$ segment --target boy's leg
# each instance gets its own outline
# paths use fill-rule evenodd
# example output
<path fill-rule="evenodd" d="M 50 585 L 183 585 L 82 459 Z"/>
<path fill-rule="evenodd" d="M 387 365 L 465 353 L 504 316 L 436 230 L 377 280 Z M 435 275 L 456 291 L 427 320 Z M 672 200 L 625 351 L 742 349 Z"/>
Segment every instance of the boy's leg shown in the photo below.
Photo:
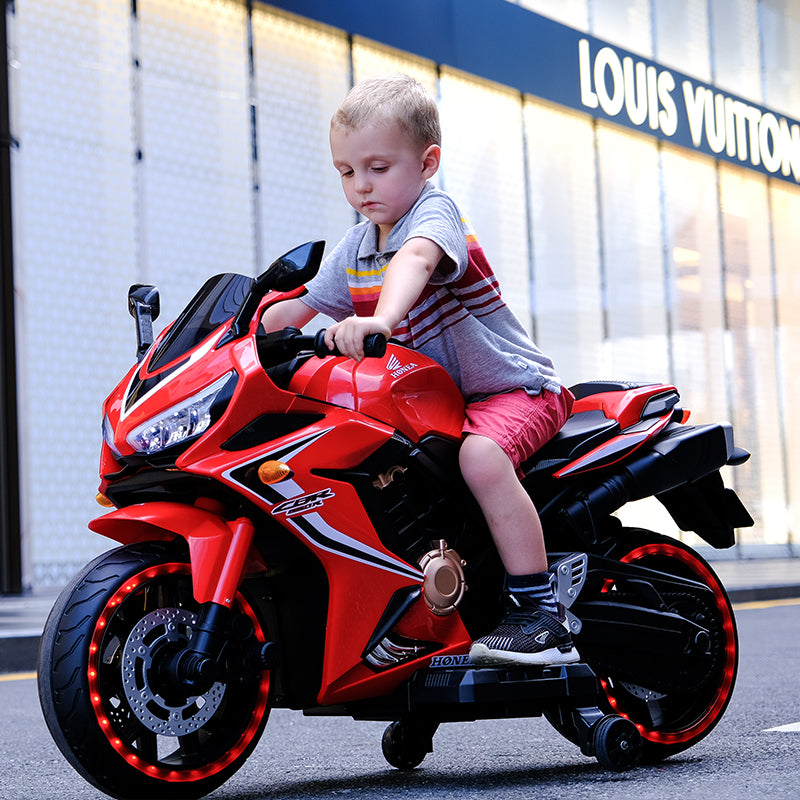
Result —
<path fill-rule="evenodd" d="M 486 436 L 469 434 L 462 444 L 460 452 L 460 467 L 465 481 L 478 502 L 485 517 L 502 562 L 508 574 L 521 575 L 545 572 L 548 566 L 541 524 L 533 503 L 517 477 L 515 466 L 500 445 Z"/>
<path fill-rule="evenodd" d="M 474 642 L 470 654 L 473 661 L 480 664 L 502 663 L 539 664 L 566 663 L 577 661 L 579 657 L 554 598 L 549 573 L 542 529 L 538 514 L 531 499 L 519 481 L 514 460 L 529 454 L 530 447 L 515 433 L 526 427 L 514 418 L 513 407 L 509 421 L 511 443 L 497 429 L 497 420 L 493 420 L 486 434 L 479 433 L 481 426 L 478 416 L 461 446 L 460 463 L 463 477 L 479 503 L 508 576 L 509 601 L 504 620 L 494 632 Z M 505 397 L 504 401 L 506 413 L 512 398 Z M 563 424 L 563 418 L 551 434 Z M 505 449 L 495 439 L 505 442 Z M 525 409 L 524 401 L 519 407 Z"/>

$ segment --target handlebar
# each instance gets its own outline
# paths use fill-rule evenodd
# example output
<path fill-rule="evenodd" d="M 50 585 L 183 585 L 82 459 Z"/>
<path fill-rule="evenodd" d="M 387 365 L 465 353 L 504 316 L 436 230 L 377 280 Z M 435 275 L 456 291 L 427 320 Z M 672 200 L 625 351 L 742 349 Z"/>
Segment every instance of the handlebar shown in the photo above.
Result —
<path fill-rule="evenodd" d="M 310 351 L 320 358 L 343 355 L 336 349 L 329 350 L 324 340 L 325 328 L 314 334 L 303 334 L 298 328 L 289 327 L 267 334 L 258 335 L 258 345 L 263 361 L 275 364 L 292 359 L 300 353 Z M 364 340 L 364 356 L 371 358 L 382 358 L 386 352 L 387 340 L 382 334 L 377 333 L 368 335 Z"/>
<path fill-rule="evenodd" d="M 364 339 L 364 357 L 379 358 L 383 357 L 386 351 L 387 341 L 385 337 L 379 333 L 367 335 Z M 328 349 L 324 339 L 326 329 L 321 329 L 314 336 L 314 340 L 313 349 L 316 356 L 320 358 L 331 356 L 340 356 L 342 355 L 335 346 L 333 350 Z"/>

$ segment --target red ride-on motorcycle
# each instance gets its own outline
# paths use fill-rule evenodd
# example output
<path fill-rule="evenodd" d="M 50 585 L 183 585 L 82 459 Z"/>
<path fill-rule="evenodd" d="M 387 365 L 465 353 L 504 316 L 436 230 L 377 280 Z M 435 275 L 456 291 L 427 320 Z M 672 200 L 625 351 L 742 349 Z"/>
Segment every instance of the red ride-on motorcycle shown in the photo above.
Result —
<path fill-rule="evenodd" d="M 100 501 L 112 509 L 89 524 L 92 530 L 122 544 L 88 564 L 61 593 L 44 628 L 39 661 L 39 695 L 48 727 L 65 757 L 91 784 L 118 798 L 190 798 L 210 792 L 233 774 L 254 750 L 272 707 L 390 722 L 381 745 L 388 763 L 405 770 L 420 765 L 441 722 L 544 715 L 556 730 L 606 767 L 619 770 L 689 748 L 715 727 L 731 698 L 737 669 L 737 633 L 729 598 L 709 564 L 685 544 L 657 533 L 624 527 L 613 513 L 629 501 L 656 495 L 683 530 L 693 530 L 715 548 L 732 546 L 735 528 L 753 523 L 734 491 L 724 487 L 719 468 L 747 460 L 727 424 L 689 426 L 674 386 L 602 382 L 577 385 L 574 412 L 564 429 L 525 466 L 524 484 L 540 510 L 558 594 L 584 661 L 547 668 L 475 668 L 468 659 L 470 642 L 496 625 L 502 608 L 503 571 L 479 510 L 461 480 L 457 464 L 464 400 L 445 371 L 423 354 L 380 340 L 367 342 L 371 357 L 359 363 L 326 352 L 323 340 L 292 328 L 264 333 L 258 322 L 266 305 L 299 295 L 318 269 L 324 244 L 307 244 L 280 258 L 258 280 L 228 273 L 209 279 L 176 320 L 153 341 L 152 322 L 160 309 L 155 288 L 132 286 L 128 305 L 137 322 L 138 361 L 104 403 Z"/>

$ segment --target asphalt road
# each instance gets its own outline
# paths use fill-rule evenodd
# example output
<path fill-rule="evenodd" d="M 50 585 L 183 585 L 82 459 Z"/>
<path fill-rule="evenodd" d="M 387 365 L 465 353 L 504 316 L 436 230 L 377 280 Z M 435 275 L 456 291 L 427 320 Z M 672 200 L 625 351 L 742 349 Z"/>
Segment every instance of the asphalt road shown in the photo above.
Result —
<path fill-rule="evenodd" d="M 298 712 L 274 711 L 261 742 L 245 766 L 228 783 L 207 797 L 217 800 L 311 800 L 352 796 L 358 800 L 424 798 L 559 800 L 584 798 L 594 800 L 743 800 L 758 797 L 780 800 L 800 798 L 800 693 L 797 670 L 800 659 L 800 601 L 736 609 L 742 648 L 738 684 L 727 714 L 711 734 L 692 749 L 654 766 L 643 766 L 622 774 L 607 772 L 556 733 L 544 719 L 496 721 L 443 725 L 435 736 L 434 751 L 416 771 L 400 774 L 385 763 L 379 746 L 384 724 L 348 720 L 305 718 Z M 0 800 L 83 800 L 105 797 L 73 772 L 50 739 L 39 711 L 35 681 L 30 674 L 0 675 Z M 793 724 L 797 730 L 767 730 Z"/>

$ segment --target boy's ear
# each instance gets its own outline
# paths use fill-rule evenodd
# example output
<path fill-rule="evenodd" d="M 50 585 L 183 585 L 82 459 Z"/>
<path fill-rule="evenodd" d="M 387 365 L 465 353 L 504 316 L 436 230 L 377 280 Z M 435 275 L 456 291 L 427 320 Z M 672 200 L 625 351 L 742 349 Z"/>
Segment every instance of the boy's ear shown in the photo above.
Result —
<path fill-rule="evenodd" d="M 423 153 L 422 160 L 422 164 L 423 168 L 422 173 L 425 179 L 431 178 L 438 170 L 440 165 L 441 149 L 439 145 L 435 144 L 430 144 Z"/>

